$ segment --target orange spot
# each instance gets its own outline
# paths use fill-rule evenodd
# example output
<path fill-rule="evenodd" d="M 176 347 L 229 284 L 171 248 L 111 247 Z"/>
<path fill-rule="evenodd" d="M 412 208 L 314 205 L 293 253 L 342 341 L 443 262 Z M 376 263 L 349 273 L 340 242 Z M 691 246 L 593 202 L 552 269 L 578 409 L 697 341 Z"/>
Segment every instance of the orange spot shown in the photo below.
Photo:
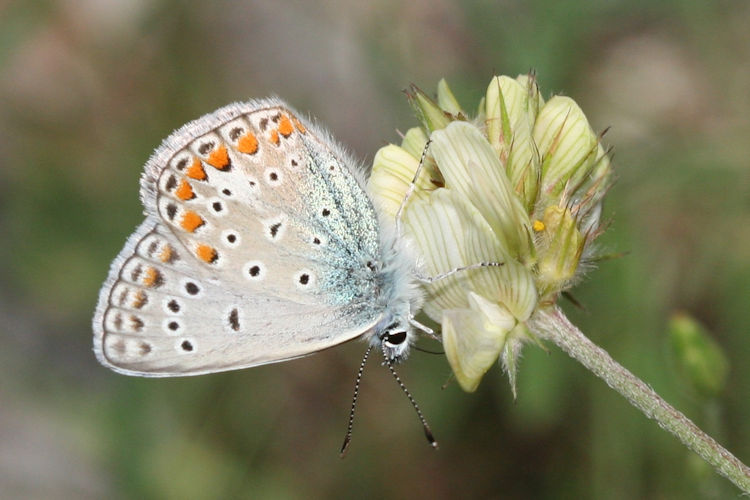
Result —
<path fill-rule="evenodd" d="M 175 195 L 182 200 L 189 200 L 195 197 L 195 195 L 191 186 L 187 181 L 183 180 L 180 185 L 175 191 Z"/>
<path fill-rule="evenodd" d="M 148 287 L 159 286 L 163 281 L 163 277 L 161 273 L 154 267 L 150 267 L 146 269 L 143 280 L 143 284 Z"/>
<path fill-rule="evenodd" d="M 135 295 L 132 305 L 134 308 L 139 309 L 143 307 L 147 302 L 148 298 L 144 291 L 140 290 L 138 290 Z"/>
<path fill-rule="evenodd" d="M 182 228 L 189 232 L 194 232 L 198 227 L 202 226 L 205 222 L 196 212 L 192 211 L 188 211 L 183 215 L 180 225 L 181 224 Z"/>
<path fill-rule="evenodd" d="M 277 129 L 275 129 L 271 131 L 270 140 L 274 145 L 278 146 L 280 143 L 280 139 L 279 134 Z"/>
<path fill-rule="evenodd" d="M 172 261 L 175 257 L 175 255 L 173 249 L 169 244 L 165 245 L 160 253 L 159 258 L 162 262 L 167 263 Z"/>
<path fill-rule="evenodd" d="M 292 124 L 290 120 L 286 115 L 282 115 L 278 126 L 278 130 L 281 135 L 285 137 L 289 137 L 294 130 Z"/>
<path fill-rule="evenodd" d="M 213 151 L 212 151 L 207 160 L 207 164 L 208 163 L 215 168 L 220 170 L 224 170 L 229 167 L 230 161 L 226 147 L 222 144 L 217 148 Z"/>
<path fill-rule="evenodd" d="M 202 260 L 208 263 L 213 263 L 218 257 L 217 251 L 212 247 L 208 245 L 201 244 L 197 247 L 196 251 L 196 255 Z"/>
<path fill-rule="evenodd" d="M 207 177 L 205 171 L 199 158 L 195 158 L 193 164 L 187 169 L 186 174 L 189 177 L 198 180 L 205 180 Z"/>
<path fill-rule="evenodd" d="M 256 136 L 252 132 L 248 132 L 248 133 L 240 138 L 238 142 L 238 148 L 240 152 L 250 154 L 255 154 L 258 150 L 258 142 Z"/>
<path fill-rule="evenodd" d="M 296 128 L 303 134 L 307 133 L 306 132 L 306 129 L 302 124 L 296 117 L 292 117 L 292 119 Z"/>

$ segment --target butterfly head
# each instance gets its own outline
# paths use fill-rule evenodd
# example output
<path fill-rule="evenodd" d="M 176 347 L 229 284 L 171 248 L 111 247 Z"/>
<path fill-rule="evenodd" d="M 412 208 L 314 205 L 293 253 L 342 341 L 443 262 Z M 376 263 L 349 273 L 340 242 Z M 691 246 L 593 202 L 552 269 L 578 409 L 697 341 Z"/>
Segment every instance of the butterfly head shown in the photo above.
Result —
<path fill-rule="evenodd" d="M 409 322 L 401 319 L 396 319 L 388 323 L 383 323 L 384 326 L 380 326 L 376 327 L 376 334 L 373 339 L 381 348 L 387 361 L 398 362 L 406 358 L 408 354 L 410 346 L 413 341 L 414 333 Z"/>

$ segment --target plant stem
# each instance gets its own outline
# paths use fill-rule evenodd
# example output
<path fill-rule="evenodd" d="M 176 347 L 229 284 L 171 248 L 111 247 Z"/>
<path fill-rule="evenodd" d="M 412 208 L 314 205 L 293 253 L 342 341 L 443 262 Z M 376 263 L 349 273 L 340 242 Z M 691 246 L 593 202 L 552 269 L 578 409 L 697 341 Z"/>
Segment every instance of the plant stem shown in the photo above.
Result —
<path fill-rule="evenodd" d="M 657 422 L 659 426 L 675 435 L 684 444 L 713 466 L 722 475 L 731 481 L 745 493 L 750 493 L 750 469 L 738 459 L 695 425 L 691 420 L 670 405 L 646 384 L 610 357 L 607 352 L 596 345 L 571 323 L 559 308 L 554 306 L 539 310 L 529 321 L 528 325 L 533 333 L 542 338 L 552 342 L 603 380 L 647 416 Z"/>

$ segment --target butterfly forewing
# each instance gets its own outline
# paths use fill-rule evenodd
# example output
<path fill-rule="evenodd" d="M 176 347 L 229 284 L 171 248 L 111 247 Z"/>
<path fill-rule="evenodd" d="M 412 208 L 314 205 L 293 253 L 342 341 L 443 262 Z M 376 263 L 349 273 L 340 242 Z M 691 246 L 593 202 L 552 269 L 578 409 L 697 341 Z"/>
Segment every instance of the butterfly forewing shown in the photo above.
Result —
<path fill-rule="evenodd" d="M 197 374 L 246 367 L 305 355 L 361 335 L 371 329 L 383 313 L 371 299 L 378 291 L 369 263 L 379 260 L 378 222 L 373 208 L 345 153 L 328 149 L 317 131 L 278 101 L 257 101 L 229 106 L 187 125 L 169 137 L 148 162 L 141 186 L 147 219 L 131 237 L 113 266 L 101 294 L 94 323 L 96 352 L 103 363 L 123 373 L 159 376 Z"/>

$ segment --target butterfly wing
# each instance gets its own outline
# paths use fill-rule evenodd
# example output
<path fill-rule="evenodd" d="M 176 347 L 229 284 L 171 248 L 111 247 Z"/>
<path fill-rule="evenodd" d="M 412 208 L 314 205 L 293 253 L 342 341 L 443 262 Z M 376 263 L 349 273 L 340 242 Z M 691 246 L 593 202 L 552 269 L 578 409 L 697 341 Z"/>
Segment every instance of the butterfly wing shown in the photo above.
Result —
<path fill-rule="evenodd" d="M 141 190 L 147 216 L 113 264 L 99 300 L 94 320 L 95 350 L 101 363 L 119 372 L 135 375 L 158 376 L 191 375 L 247 367 L 303 356 L 370 332 L 384 312 L 377 299 L 379 288 L 373 263 L 379 261 L 379 233 L 376 214 L 349 159 L 333 146 L 328 136 L 305 123 L 279 100 L 268 100 L 232 105 L 192 122 L 170 136 L 147 163 Z"/>

